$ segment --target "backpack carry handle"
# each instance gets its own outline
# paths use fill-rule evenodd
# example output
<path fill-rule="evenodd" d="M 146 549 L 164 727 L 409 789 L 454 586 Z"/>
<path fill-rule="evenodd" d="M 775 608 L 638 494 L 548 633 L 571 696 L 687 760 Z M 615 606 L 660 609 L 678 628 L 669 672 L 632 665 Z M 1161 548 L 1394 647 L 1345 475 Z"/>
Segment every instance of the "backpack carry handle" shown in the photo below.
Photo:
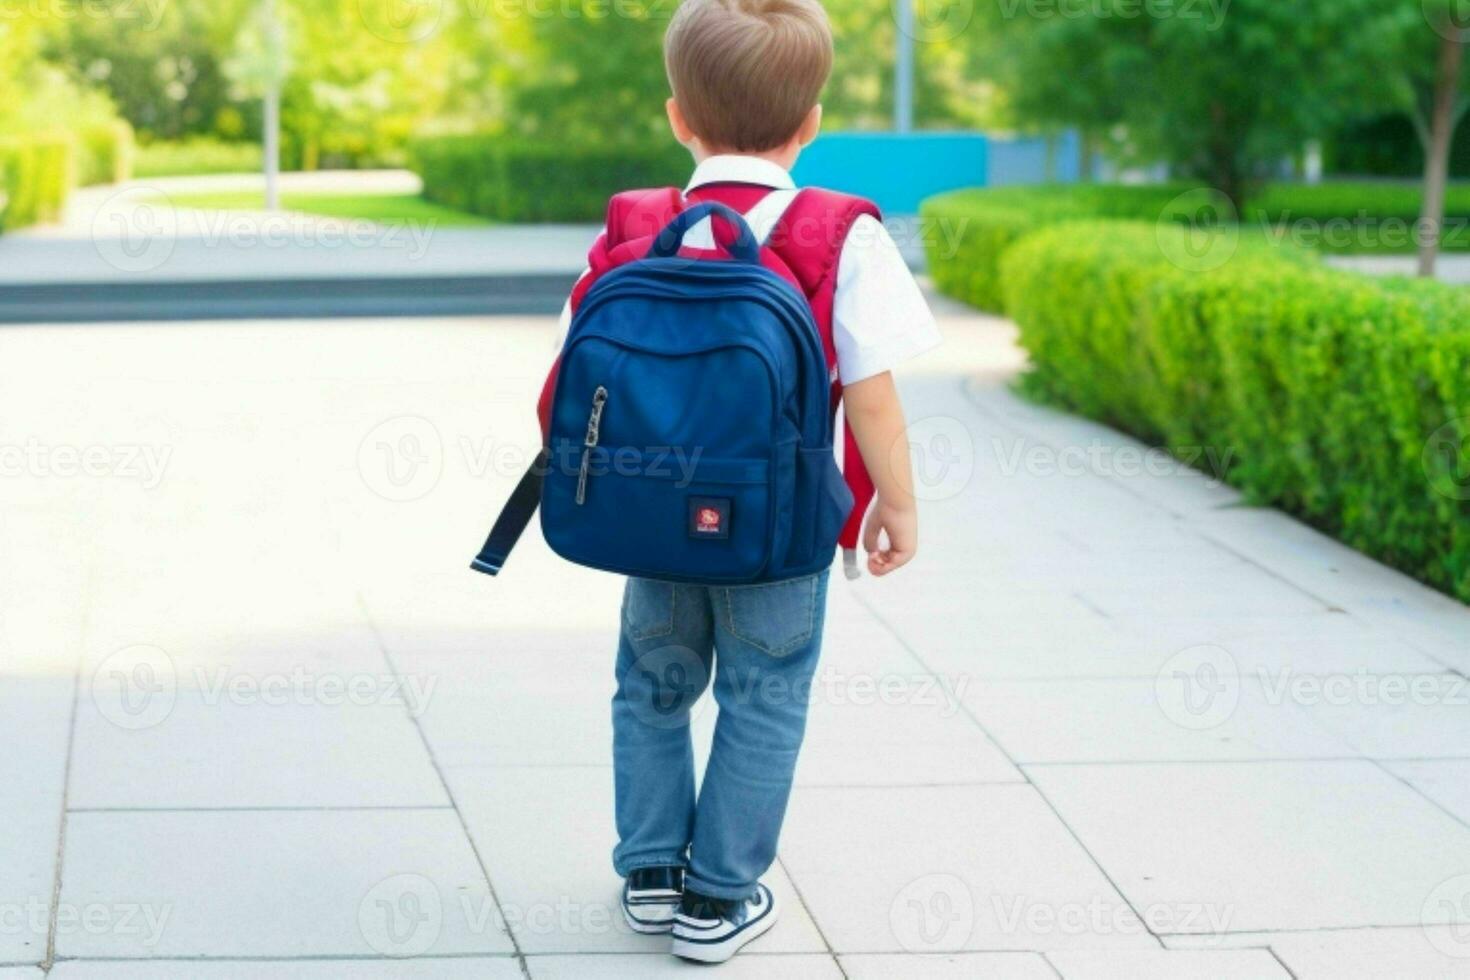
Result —
<path fill-rule="evenodd" d="M 760 261 L 760 244 L 740 213 L 721 203 L 711 201 L 698 204 L 679 213 L 656 237 L 646 257 L 672 257 L 679 251 L 685 233 L 696 224 L 707 217 L 723 219 L 737 233 L 735 240 L 725 247 L 731 256 L 738 260 L 758 265 Z"/>

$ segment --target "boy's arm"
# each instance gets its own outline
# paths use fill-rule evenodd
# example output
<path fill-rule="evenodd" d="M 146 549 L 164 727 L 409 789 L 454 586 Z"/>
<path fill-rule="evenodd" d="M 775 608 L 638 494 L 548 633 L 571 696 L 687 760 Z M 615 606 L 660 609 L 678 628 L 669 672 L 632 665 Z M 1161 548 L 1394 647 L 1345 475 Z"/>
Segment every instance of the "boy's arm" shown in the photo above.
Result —
<path fill-rule="evenodd" d="M 843 391 L 844 411 L 876 491 L 876 500 L 863 532 L 863 547 L 868 553 L 868 567 L 871 574 L 882 577 L 911 561 L 917 550 L 917 510 L 912 487 L 912 474 L 904 413 L 891 372 L 885 371 L 845 387 Z M 880 532 L 887 536 L 886 547 L 881 547 Z"/>

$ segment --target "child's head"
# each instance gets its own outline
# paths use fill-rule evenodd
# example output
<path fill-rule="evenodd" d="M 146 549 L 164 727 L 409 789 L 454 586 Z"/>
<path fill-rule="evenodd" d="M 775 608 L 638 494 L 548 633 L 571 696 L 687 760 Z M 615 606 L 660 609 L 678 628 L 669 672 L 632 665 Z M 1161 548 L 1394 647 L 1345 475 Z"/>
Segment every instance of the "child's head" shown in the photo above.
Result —
<path fill-rule="evenodd" d="M 663 39 L 666 68 L 673 94 L 667 105 L 676 137 L 699 152 L 769 153 L 795 149 L 814 138 L 820 123 L 818 96 L 830 72 L 833 54 L 830 26 L 819 0 L 682 0 Z"/>

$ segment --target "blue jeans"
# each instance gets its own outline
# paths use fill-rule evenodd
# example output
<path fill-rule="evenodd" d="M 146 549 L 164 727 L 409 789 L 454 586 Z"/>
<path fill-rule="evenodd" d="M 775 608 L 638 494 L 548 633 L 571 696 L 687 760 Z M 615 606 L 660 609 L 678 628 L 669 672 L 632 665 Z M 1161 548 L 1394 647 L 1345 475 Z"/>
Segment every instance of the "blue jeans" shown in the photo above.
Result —
<path fill-rule="evenodd" d="M 745 898 L 774 860 L 802 739 L 823 628 L 828 572 L 815 575 L 771 584 L 726 588 L 629 579 L 626 587 L 612 711 L 618 844 L 612 858 L 620 876 L 642 867 L 685 866 L 687 888 L 715 898 Z M 719 711 L 708 766 L 696 798 L 690 710 L 712 677 Z"/>

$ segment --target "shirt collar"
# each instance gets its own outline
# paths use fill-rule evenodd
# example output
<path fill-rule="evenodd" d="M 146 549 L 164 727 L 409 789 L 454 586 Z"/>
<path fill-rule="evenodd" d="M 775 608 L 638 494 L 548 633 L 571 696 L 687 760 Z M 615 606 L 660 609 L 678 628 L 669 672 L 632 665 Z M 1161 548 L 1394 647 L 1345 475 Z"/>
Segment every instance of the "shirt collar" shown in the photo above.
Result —
<path fill-rule="evenodd" d="M 780 189 L 791 189 L 795 186 L 789 173 L 778 164 L 759 157 L 731 154 L 710 156 L 697 165 L 686 188 L 686 193 L 704 185 L 718 183 L 737 183 L 750 184 Z"/>

